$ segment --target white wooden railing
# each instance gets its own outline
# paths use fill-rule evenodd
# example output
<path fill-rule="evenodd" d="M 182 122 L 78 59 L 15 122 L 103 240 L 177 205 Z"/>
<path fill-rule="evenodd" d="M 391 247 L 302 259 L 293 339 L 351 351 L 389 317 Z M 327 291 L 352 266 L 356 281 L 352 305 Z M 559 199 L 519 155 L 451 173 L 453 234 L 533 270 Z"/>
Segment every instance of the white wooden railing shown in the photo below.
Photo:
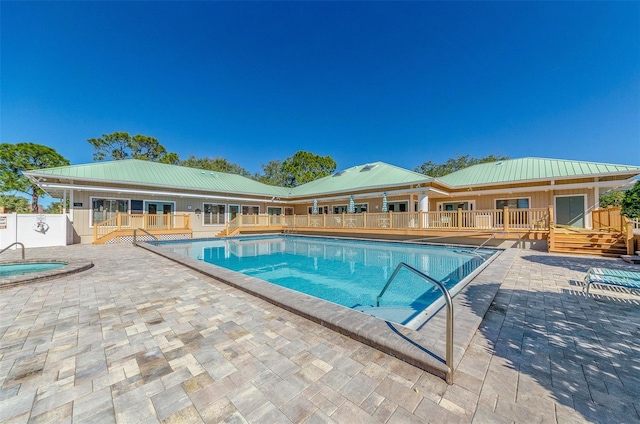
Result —
<path fill-rule="evenodd" d="M 503 209 L 469 211 L 460 209 L 455 211 L 404 212 L 337 214 L 281 215 L 240 215 L 227 224 L 226 234 L 236 233 L 236 229 L 256 229 L 260 228 L 287 229 L 356 229 L 377 231 L 396 230 L 449 230 L 482 231 L 491 230 L 508 232 L 513 231 L 533 230 L 548 231 L 551 208 L 513 209 L 505 208 Z"/>

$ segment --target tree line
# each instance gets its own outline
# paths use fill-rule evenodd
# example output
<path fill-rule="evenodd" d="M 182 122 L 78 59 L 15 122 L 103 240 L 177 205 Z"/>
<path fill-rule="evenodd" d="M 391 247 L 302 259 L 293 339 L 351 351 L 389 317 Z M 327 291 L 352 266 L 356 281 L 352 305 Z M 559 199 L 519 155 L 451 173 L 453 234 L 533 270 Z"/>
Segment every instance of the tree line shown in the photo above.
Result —
<path fill-rule="evenodd" d="M 135 159 L 152 161 L 226 173 L 237 174 L 266 184 L 284 187 L 294 187 L 332 174 L 337 169 L 337 163 L 332 157 L 319 155 L 305 151 L 299 151 L 283 160 L 273 160 L 261 165 L 262 171 L 253 174 L 241 166 L 221 157 L 197 157 L 191 154 L 185 159 L 180 159 L 177 153 L 168 151 L 156 138 L 139 134 L 131 135 L 126 132 L 116 132 L 88 139 L 94 150 L 93 161 Z M 22 174 L 22 171 L 70 165 L 69 161 L 52 148 L 34 143 L 20 143 L 14 144 L 2 143 L 0 147 L 0 206 L 19 212 L 38 212 L 38 199 L 46 193 Z M 442 163 L 428 161 L 415 168 L 414 171 L 435 178 L 440 177 L 476 164 L 505 160 L 509 157 L 492 154 L 478 159 L 469 155 L 457 155 Z M 54 202 L 48 212 L 61 211 L 62 205 Z M 632 192 L 640 192 L 640 183 L 637 183 Z M 30 205 L 27 199 L 18 195 L 18 193 L 29 196 L 31 200 Z M 619 201 L 622 205 L 624 194 L 620 194 Z"/>

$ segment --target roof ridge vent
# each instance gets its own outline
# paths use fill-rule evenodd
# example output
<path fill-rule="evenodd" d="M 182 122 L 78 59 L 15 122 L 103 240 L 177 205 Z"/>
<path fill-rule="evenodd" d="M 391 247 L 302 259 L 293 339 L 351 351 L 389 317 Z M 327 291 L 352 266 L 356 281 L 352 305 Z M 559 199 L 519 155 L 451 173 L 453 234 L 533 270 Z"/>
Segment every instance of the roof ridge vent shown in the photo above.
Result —
<path fill-rule="evenodd" d="M 368 171 L 372 169 L 378 165 L 379 164 L 373 163 L 375 164 L 365 164 L 365 166 L 359 172 Z"/>
<path fill-rule="evenodd" d="M 348 173 L 348 168 L 347 170 L 343 170 L 338 172 L 332 175 L 334 176 L 331 177 L 338 177 L 346 173 L 347 171 Z"/>

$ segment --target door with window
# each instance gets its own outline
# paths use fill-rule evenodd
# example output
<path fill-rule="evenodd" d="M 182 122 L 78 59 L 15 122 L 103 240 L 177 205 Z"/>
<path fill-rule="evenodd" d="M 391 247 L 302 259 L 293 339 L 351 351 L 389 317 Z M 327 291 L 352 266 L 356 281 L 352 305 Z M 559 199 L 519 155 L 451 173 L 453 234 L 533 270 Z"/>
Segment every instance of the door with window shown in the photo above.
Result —
<path fill-rule="evenodd" d="M 585 197 L 581 195 L 576 196 L 560 196 L 556 197 L 556 224 L 584 228 L 585 226 L 584 218 L 585 214 Z"/>
<path fill-rule="evenodd" d="M 110 199 L 92 198 L 92 209 L 93 209 L 91 225 L 95 225 L 108 219 L 116 217 L 118 213 L 128 213 L 129 201 L 122 199 Z"/>
<path fill-rule="evenodd" d="M 231 221 L 236 218 L 239 214 L 240 213 L 240 209 L 239 205 L 230 205 L 228 206 L 229 214 L 229 221 Z"/>
<path fill-rule="evenodd" d="M 282 207 L 267 207 L 267 212 L 269 216 L 269 224 L 272 225 L 281 225 L 283 220 L 282 219 Z"/>

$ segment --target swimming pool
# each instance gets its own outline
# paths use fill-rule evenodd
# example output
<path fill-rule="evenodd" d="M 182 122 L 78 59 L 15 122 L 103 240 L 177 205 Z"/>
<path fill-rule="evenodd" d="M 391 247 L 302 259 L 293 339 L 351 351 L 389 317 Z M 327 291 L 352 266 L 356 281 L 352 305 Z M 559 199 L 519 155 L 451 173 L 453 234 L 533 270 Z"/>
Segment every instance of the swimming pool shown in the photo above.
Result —
<path fill-rule="evenodd" d="M 155 243 L 176 253 L 219 266 L 334 303 L 413 328 L 419 325 L 442 305 L 438 302 L 442 295 L 436 287 L 407 271 L 401 271 L 377 304 L 376 298 L 399 263 L 403 262 L 442 282 L 454 296 L 497 251 L 490 249 L 478 249 L 390 242 L 299 236 L 284 236 L 278 235 L 204 240 L 187 242 L 181 241 Z"/>
<path fill-rule="evenodd" d="M 5 278 L 23 275 L 31 273 L 46 271 L 62 267 L 66 265 L 66 263 L 61 263 L 22 263 L 0 264 L 0 278 Z"/>

